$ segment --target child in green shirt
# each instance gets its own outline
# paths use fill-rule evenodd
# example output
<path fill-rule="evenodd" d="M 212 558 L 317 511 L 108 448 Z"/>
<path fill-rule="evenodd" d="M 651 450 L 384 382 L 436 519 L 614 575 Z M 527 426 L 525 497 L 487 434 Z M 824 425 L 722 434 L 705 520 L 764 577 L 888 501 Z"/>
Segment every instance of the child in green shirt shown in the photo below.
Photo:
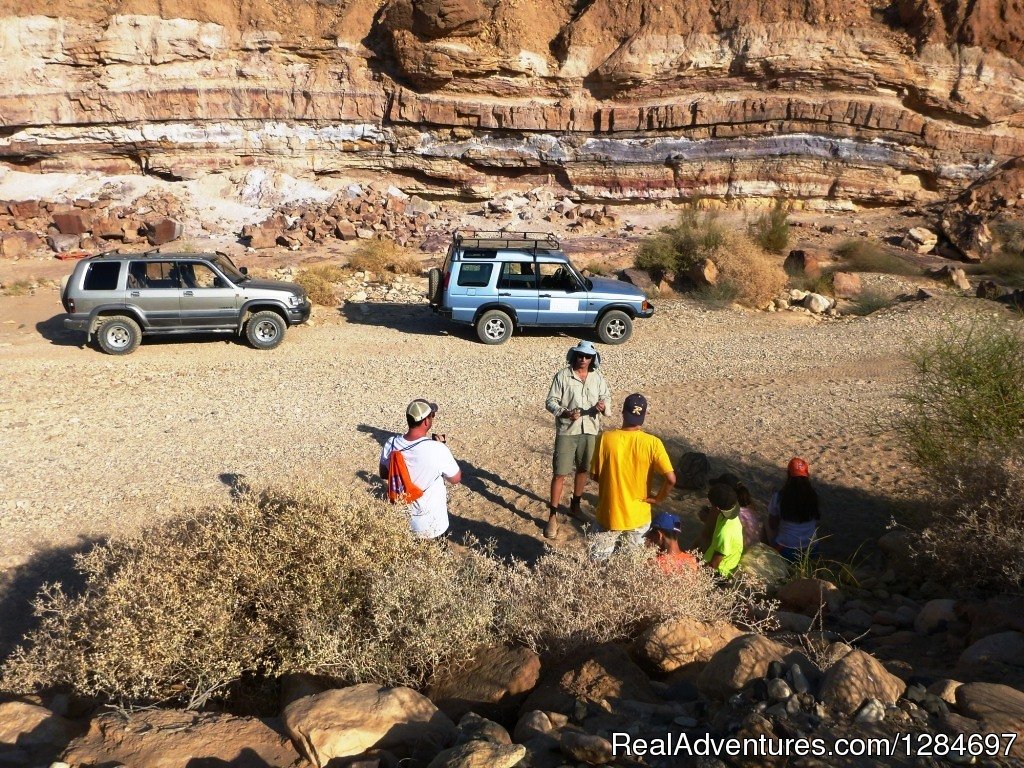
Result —
<path fill-rule="evenodd" d="M 724 577 L 729 577 L 739 564 L 743 551 L 743 529 L 739 514 L 739 505 L 735 490 L 726 484 L 714 484 L 709 490 L 708 499 L 714 511 L 717 511 L 717 519 L 709 547 L 704 554 L 705 563 Z"/>

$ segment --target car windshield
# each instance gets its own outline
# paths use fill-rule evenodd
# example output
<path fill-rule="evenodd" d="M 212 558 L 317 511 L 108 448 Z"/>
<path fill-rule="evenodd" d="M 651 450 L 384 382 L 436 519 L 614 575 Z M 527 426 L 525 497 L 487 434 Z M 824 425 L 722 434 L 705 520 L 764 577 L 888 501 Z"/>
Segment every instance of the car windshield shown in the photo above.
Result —
<path fill-rule="evenodd" d="M 217 255 L 211 260 L 223 273 L 227 277 L 235 284 L 242 283 L 249 279 L 247 276 L 242 274 L 229 259 L 221 255 Z"/>

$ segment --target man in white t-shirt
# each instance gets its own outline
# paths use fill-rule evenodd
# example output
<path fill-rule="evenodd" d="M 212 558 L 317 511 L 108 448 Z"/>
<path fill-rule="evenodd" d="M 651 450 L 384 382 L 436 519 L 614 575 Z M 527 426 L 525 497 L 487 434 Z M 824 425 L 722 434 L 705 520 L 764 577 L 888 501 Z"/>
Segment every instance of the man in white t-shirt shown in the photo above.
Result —
<path fill-rule="evenodd" d="M 449 526 L 445 481 L 453 485 L 461 482 L 461 471 L 450 450 L 445 444 L 445 435 L 430 435 L 438 405 L 422 399 L 415 399 L 407 406 L 406 416 L 409 429 L 405 435 L 394 435 L 385 442 L 380 458 L 380 474 L 383 479 L 388 480 L 388 466 L 392 451 L 401 451 L 412 483 L 424 492 L 422 496 L 408 506 L 411 532 L 418 538 L 436 538 L 445 534 Z"/>

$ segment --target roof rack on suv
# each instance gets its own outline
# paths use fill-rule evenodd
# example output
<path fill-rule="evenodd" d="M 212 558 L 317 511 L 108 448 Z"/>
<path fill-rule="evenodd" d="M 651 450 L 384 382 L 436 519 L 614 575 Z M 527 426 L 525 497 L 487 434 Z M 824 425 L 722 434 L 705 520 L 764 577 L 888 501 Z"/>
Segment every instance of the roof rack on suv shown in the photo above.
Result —
<path fill-rule="evenodd" d="M 539 250 L 559 249 L 560 245 L 556 237 L 552 233 L 538 232 L 519 232 L 468 230 L 464 232 L 455 231 L 453 238 L 457 246 L 473 248 L 525 248 Z"/>

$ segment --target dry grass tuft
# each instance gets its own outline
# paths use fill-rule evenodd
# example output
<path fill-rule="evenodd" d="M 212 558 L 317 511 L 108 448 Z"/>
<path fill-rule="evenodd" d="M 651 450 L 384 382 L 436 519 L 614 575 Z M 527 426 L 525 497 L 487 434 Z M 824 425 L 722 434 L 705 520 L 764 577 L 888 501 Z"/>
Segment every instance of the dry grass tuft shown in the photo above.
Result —
<path fill-rule="evenodd" d="M 327 265 L 314 267 L 300 270 L 295 277 L 295 282 L 304 288 L 313 303 L 325 306 L 337 306 L 338 300 L 334 284 L 339 281 L 340 277 L 333 279 L 334 272 L 338 268 Z"/>
<path fill-rule="evenodd" d="M 836 254 L 846 260 L 846 268 L 851 271 L 903 275 L 921 275 L 921 269 L 914 265 L 887 251 L 876 243 L 862 239 L 847 239 L 834 249 Z"/>
<path fill-rule="evenodd" d="M 372 240 L 362 246 L 350 257 L 349 266 L 354 270 L 371 272 L 387 283 L 388 272 L 392 275 L 419 275 L 422 271 L 422 266 L 419 260 L 410 252 L 390 240 Z"/>
<path fill-rule="evenodd" d="M 29 294 L 37 284 L 37 280 L 32 279 L 20 280 L 7 284 L 3 284 L 3 294 L 9 296 L 21 296 Z"/>
<path fill-rule="evenodd" d="M 719 270 L 719 280 L 723 287 L 731 287 L 735 302 L 751 308 L 763 308 L 785 288 L 788 282 L 788 277 L 777 258 L 769 254 L 746 237 L 730 234 L 711 256 Z"/>

